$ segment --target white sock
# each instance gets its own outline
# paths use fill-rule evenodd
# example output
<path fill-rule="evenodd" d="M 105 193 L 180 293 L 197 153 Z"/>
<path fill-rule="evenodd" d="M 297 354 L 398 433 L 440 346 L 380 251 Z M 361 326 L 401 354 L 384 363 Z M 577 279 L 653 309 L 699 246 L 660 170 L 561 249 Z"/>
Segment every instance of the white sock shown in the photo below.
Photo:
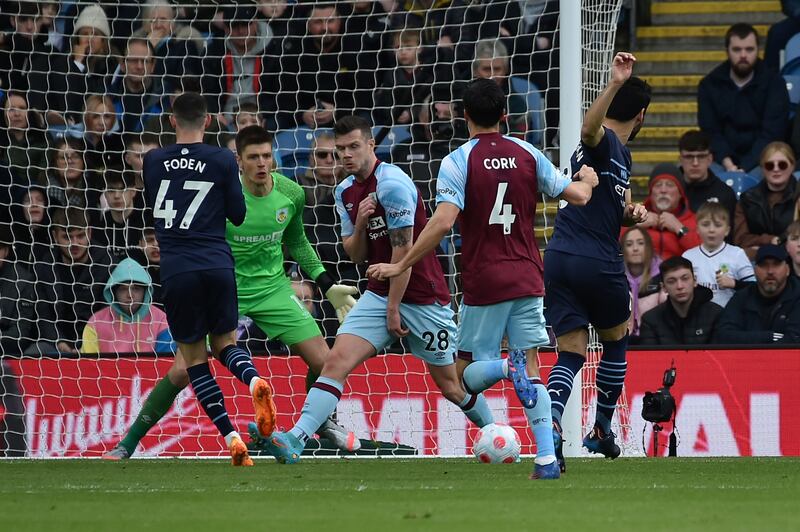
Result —
<path fill-rule="evenodd" d="M 538 454 L 535 458 L 535 464 L 540 465 L 547 465 L 555 461 L 556 457 L 554 455 L 538 456 Z"/>
<path fill-rule="evenodd" d="M 503 359 L 502 371 L 506 379 L 508 379 L 509 374 L 508 359 Z"/>
<path fill-rule="evenodd" d="M 251 395 L 253 394 L 255 387 L 256 383 L 260 380 L 260 376 L 256 376 L 251 379 L 251 380 L 249 384 L 249 387 Z"/>
<path fill-rule="evenodd" d="M 233 431 L 224 437 L 227 446 L 230 447 L 231 444 L 234 438 L 240 438 L 241 440 L 239 433 L 235 431 Z"/>

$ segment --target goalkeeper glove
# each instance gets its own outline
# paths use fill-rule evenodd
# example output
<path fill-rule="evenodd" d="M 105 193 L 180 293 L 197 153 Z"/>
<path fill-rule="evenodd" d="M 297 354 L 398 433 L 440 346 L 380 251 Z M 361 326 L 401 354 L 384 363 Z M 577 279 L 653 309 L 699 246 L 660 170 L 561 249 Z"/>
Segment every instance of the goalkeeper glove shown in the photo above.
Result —
<path fill-rule="evenodd" d="M 325 296 L 335 309 L 337 317 L 340 323 L 344 322 L 345 317 L 357 302 L 352 296 L 359 293 L 357 288 L 353 286 L 349 286 L 341 284 L 334 284 L 325 292 Z"/>

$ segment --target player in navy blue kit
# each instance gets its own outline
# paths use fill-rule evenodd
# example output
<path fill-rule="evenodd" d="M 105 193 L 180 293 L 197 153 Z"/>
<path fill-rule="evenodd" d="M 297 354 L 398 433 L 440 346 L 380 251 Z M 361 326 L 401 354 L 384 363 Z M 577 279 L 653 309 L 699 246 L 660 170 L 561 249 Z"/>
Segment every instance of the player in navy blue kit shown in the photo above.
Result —
<path fill-rule="evenodd" d="M 246 210 L 235 156 L 229 150 L 202 144 L 203 135 L 210 122 L 204 98 L 194 93 L 184 93 L 175 100 L 170 121 L 176 130 L 177 144 L 145 154 L 143 171 L 146 199 L 153 212 L 156 234 L 161 250 L 161 276 L 165 308 L 171 332 L 179 347 L 178 356 L 183 356 L 192 387 L 205 412 L 222 434 L 230 451 L 234 465 L 253 465 L 246 447 L 228 417 L 222 393 L 209 369 L 206 339 L 208 335 L 212 352 L 239 380 L 250 386 L 256 413 L 256 421 L 262 433 L 269 434 L 274 429 L 275 411 L 270 387 L 258 374 L 249 355 L 236 346 L 235 335 L 238 318 L 238 309 L 233 256 L 225 238 L 226 219 L 238 226 L 244 222 Z"/>
<path fill-rule="evenodd" d="M 626 371 L 627 326 L 631 308 L 630 296 L 619 241 L 620 227 L 645 221 L 647 211 L 642 205 L 632 203 L 630 188 L 631 157 L 626 145 L 640 131 L 650 99 L 650 88 L 643 80 L 631 76 L 636 57 L 620 51 L 613 59 L 610 81 L 586 113 L 581 131 L 581 141 L 571 160 L 572 172 L 584 165 L 594 168 L 600 181 L 587 205 L 582 207 L 565 205 L 558 212 L 553 236 L 545 251 L 544 268 L 546 321 L 553 327 L 558 343 L 558 360 L 548 379 L 548 391 L 551 397 L 556 452 L 562 472 L 565 468 L 562 450 L 561 418 L 572 387 L 573 379 L 584 363 L 588 342 L 588 325 L 593 324 L 603 345 L 603 351 L 597 372 L 597 405 L 595 425 L 582 442 L 588 450 L 613 459 L 621 454 L 610 426 L 615 406 L 621 393 Z"/>

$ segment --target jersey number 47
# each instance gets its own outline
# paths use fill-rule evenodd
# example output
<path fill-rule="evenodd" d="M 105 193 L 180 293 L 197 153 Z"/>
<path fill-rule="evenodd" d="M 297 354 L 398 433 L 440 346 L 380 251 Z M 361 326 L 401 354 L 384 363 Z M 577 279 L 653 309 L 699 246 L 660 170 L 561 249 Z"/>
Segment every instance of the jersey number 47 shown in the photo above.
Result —
<path fill-rule="evenodd" d="M 189 229 L 190 226 L 198 210 L 213 186 L 213 182 L 188 180 L 183 183 L 183 190 L 190 190 L 197 191 L 179 225 L 180 229 Z M 155 218 L 164 220 L 164 225 L 165 229 L 171 228 L 178 213 L 173 207 L 173 200 L 166 198 L 172 180 L 162 180 L 158 190 L 153 214 Z"/>

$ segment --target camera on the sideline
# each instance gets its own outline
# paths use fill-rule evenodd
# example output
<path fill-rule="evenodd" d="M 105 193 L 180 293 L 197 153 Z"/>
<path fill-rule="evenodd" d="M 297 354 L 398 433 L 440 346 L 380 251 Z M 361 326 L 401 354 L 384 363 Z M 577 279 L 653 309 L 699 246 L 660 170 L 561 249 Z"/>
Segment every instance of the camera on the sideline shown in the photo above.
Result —
<path fill-rule="evenodd" d="M 642 417 L 647 421 L 654 423 L 662 423 L 670 421 L 674 416 L 676 409 L 676 405 L 674 397 L 670 394 L 670 388 L 674 384 L 676 376 L 676 369 L 673 362 L 672 366 L 664 372 L 662 387 L 655 392 L 645 392 L 642 409 Z"/>

